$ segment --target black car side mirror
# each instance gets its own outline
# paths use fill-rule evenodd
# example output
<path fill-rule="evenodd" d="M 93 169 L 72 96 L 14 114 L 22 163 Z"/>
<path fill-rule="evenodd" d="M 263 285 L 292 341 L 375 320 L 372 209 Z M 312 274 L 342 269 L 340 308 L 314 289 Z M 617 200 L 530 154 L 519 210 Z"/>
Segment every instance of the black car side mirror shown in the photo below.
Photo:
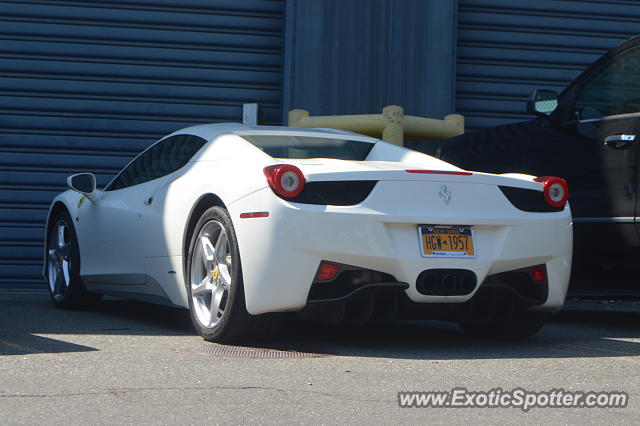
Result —
<path fill-rule="evenodd" d="M 95 176 L 91 173 L 78 173 L 80 174 L 75 174 L 67 178 L 67 184 L 69 188 L 84 195 L 92 201 L 96 200 L 95 192 L 96 190 L 96 180 Z"/>
<path fill-rule="evenodd" d="M 550 90 L 536 89 L 531 94 L 527 102 L 527 112 L 539 116 L 548 116 L 556 110 L 558 106 L 558 94 L 554 91 Z"/>

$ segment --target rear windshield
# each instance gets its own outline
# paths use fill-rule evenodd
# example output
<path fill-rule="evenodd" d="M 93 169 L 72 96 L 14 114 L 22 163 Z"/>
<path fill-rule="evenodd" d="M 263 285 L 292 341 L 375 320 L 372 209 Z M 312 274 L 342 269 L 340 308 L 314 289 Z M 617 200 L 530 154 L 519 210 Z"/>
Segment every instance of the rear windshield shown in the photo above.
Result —
<path fill-rule="evenodd" d="M 269 155 L 275 158 L 300 159 L 317 158 L 325 158 L 360 161 L 364 161 L 374 145 L 373 143 L 340 139 L 299 136 L 261 135 L 242 135 L 242 137 Z"/>

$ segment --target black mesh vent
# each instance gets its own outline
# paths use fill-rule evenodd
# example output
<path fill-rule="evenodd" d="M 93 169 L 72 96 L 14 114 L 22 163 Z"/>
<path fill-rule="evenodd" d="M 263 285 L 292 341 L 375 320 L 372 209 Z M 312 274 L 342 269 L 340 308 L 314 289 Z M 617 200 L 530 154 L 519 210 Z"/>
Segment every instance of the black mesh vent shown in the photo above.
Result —
<path fill-rule="evenodd" d="M 302 192 L 298 197 L 287 200 L 289 201 L 299 203 L 325 205 L 335 205 L 340 206 L 355 205 L 360 203 L 366 199 L 376 185 L 377 181 L 320 181 L 316 182 L 310 182 L 306 183 Z"/>
<path fill-rule="evenodd" d="M 564 206 L 559 208 L 551 206 L 546 202 L 542 191 L 504 186 L 499 186 L 500 189 L 513 206 L 520 210 L 530 212 L 558 212 L 563 210 Z"/>

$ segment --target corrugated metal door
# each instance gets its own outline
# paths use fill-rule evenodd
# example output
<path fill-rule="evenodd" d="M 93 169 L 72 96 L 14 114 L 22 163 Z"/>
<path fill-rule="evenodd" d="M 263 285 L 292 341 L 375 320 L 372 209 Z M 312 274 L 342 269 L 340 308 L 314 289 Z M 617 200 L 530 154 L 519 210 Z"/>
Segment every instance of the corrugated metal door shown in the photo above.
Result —
<path fill-rule="evenodd" d="M 0 2 L 0 287 L 29 284 L 40 285 L 43 226 L 49 202 L 64 186 L 66 176 L 77 171 L 91 171 L 97 174 L 99 185 L 104 183 L 136 153 L 162 135 L 191 124 L 226 121 L 242 121 L 242 103 L 259 102 L 264 108 L 263 124 L 280 122 L 283 1 L 233 0 L 187 0 L 35 1 Z"/>
<path fill-rule="evenodd" d="M 629 37 L 640 33 L 640 2 L 634 0 L 592 1 L 524 0 L 459 0 L 458 27 L 456 99 L 456 111 L 467 116 L 467 129 L 492 126 L 532 118 L 525 113 L 525 102 L 532 89 L 547 88 L 559 91 L 603 53 Z"/>

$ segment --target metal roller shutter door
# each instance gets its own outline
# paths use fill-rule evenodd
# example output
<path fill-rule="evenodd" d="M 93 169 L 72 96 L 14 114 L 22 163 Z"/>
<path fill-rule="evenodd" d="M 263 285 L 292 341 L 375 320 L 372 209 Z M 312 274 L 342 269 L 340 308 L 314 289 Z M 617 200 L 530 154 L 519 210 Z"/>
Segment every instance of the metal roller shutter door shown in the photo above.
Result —
<path fill-rule="evenodd" d="M 0 287 L 44 286 L 41 277 L 43 225 L 50 200 L 64 188 L 66 175 L 80 171 L 96 172 L 99 185 L 103 185 L 135 154 L 162 135 L 188 125 L 207 122 L 242 121 L 242 103 L 259 102 L 264 108 L 263 123 L 279 124 L 280 120 L 283 7 L 283 1 L 229 0 L 112 0 L 108 2 L 92 1 L 16 1 L 0 3 Z"/>
<path fill-rule="evenodd" d="M 525 113 L 525 103 L 530 91 L 536 88 L 547 88 L 559 91 L 604 52 L 631 36 L 640 33 L 640 2 L 633 0 L 597 1 L 522 0 L 517 2 L 510 0 L 459 0 L 456 95 L 456 110 L 467 117 L 467 129 L 492 126 L 532 118 Z"/>

